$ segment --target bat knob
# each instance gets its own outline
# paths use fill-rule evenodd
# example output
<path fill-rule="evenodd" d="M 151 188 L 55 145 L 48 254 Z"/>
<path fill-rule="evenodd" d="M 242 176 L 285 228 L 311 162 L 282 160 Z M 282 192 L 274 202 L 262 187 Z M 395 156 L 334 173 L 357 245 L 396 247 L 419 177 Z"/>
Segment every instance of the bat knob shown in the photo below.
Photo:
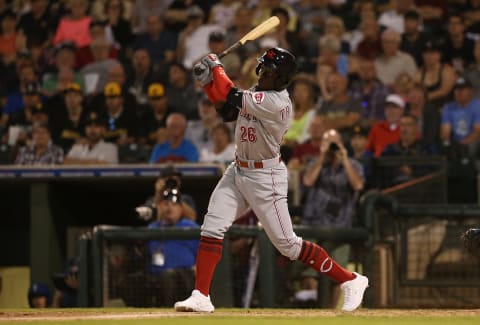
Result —
<path fill-rule="evenodd" d="M 195 66 L 193 70 L 194 74 L 194 75 L 199 76 L 206 70 L 200 66 Z"/>

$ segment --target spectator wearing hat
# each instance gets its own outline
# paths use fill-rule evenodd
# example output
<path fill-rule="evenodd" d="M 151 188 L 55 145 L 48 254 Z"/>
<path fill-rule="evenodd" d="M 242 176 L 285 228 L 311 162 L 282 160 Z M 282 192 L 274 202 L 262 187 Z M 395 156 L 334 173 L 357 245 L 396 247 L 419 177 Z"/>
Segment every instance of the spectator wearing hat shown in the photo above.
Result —
<path fill-rule="evenodd" d="M 415 62 L 411 55 L 400 51 L 400 43 L 401 41 L 400 34 L 396 31 L 392 29 L 387 29 L 382 34 L 381 38 L 383 51 L 381 55 L 375 59 L 376 70 L 377 70 L 379 80 L 387 86 L 391 86 L 401 73 L 406 73 L 413 78 L 417 70 L 417 67 Z"/>
<path fill-rule="evenodd" d="M 193 143 L 185 139 L 185 133 L 187 125 L 187 121 L 183 114 L 177 113 L 173 113 L 167 118 L 166 125 L 167 140 L 158 144 L 153 148 L 150 159 L 150 163 L 181 162 L 197 162 L 199 158 L 197 149 Z"/>
<path fill-rule="evenodd" d="M 85 127 L 85 122 L 88 116 L 88 110 L 84 107 L 83 98 L 83 93 L 80 85 L 76 83 L 70 83 L 65 89 L 63 93 L 63 105 L 55 108 L 50 107 L 50 120 L 52 128 L 52 136 L 55 142 L 59 144 L 63 148 L 65 152 L 68 152 L 75 143 L 83 138 Z"/>
<path fill-rule="evenodd" d="M 135 107 L 129 107 L 124 105 L 124 98 L 122 89 L 118 83 L 112 82 L 105 85 L 104 92 L 106 108 L 104 111 L 99 112 L 101 118 L 107 121 L 107 129 L 105 135 L 105 141 L 115 143 L 119 146 L 134 143 L 137 135 L 138 120 L 136 114 Z"/>
<path fill-rule="evenodd" d="M 474 62 L 474 41 L 466 37 L 465 32 L 465 23 L 463 17 L 459 14 L 451 14 L 448 18 L 447 28 L 448 34 L 444 45 L 442 48 L 444 55 L 443 60 L 451 65 L 458 72 L 463 72 L 470 64 Z"/>
<path fill-rule="evenodd" d="M 357 125 L 352 127 L 349 146 L 348 145 L 351 157 L 357 160 L 359 160 L 372 157 L 372 152 L 367 150 L 368 136 L 368 129 L 361 126 L 361 125 Z"/>
<path fill-rule="evenodd" d="M 13 113 L 9 121 L 9 127 L 15 126 L 24 128 L 27 132 L 29 134 L 31 130 L 31 126 L 36 122 L 47 123 L 49 118 L 48 113 L 42 102 L 42 98 L 41 89 L 40 85 L 36 83 L 28 83 L 22 93 L 25 106 L 22 110 L 17 112 Z"/>
<path fill-rule="evenodd" d="M 379 157 L 386 146 L 392 143 L 398 142 L 400 138 L 400 132 L 399 125 L 401 116 L 404 114 L 405 104 L 404 100 L 399 96 L 395 94 L 391 94 L 387 96 L 385 103 L 385 120 L 375 123 L 369 132 L 368 139 L 367 149 L 371 151 L 375 157 Z"/>
<path fill-rule="evenodd" d="M 50 129 L 46 123 L 39 123 L 32 126 L 32 140 L 30 144 L 20 148 L 15 160 L 15 164 L 22 165 L 49 165 L 62 164 L 64 159 L 64 152 L 62 148 L 52 143 L 51 138 Z"/>
<path fill-rule="evenodd" d="M 423 56 L 423 65 L 417 72 L 415 79 L 415 81 L 421 84 L 425 87 L 427 94 L 427 100 L 439 109 L 450 99 L 451 94 L 456 78 L 456 74 L 453 68 L 447 63 L 442 63 L 442 54 L 440 46 L 433 39 L 424 43 Z"/>
<path fill-rule="evenodd" d="M 134 48 L 143 48 L 148 51 L 155 64 L 169 64 L 175 59 L 176 43 L 176 37 L 169 31 L 164 29 L 164 22 L 160 15 L 152 14 L 147 17 L 146 26 L 146 32 L 138 35 L 136 37 Z"/>
<path fill-rule="evenodd" d="M 370 128 L 375 123 L 384 119 L 384 113 L 385 99 L 390 92 L 388 88 L 378 79 L 374 59 L 372 58 L 364 57 L 359 60 L 358 65 L 357 75 L 352 77 L 349 89 L 349 96 L 353 99 L 359 100 L 361 102 L 362 110 L 360 124 L 364 127 Z"/>
<path fill-rule="evenodd" d="M 204 24 L 205 13 L 198 5 L 192 5 L 187 12 L 187 25 L 183 31 L 179 34 L 176 55 L 176 59 L 181 62 L 186 69 L 191 69 L 196 60 L 206 53 L 209 53 L 208 42 L 209 35 L 214 31 L 218 30 L 222 31 L 222 28 L 213 24 Z"/>
<path fill-rule="evenodd" d="M 404 18 L 405 30 L 402 36 L 400 47 L 400 50 L 405 53 L 409 54 L 414 58 L 417 65 L 420 66 L 422 65 L 423 61 L 422 55 L 424 46 L 428 39 L 424 32 L 421 29 L 421 18 L 418 12 L 414 10 L 409 10 L 404 14 Z"/>
<path fill-rule="evenodd" d="M 190 74 L 183 65 L 177 62 L 173 62 L 169 68 L 169 72 L 168 83 L 166 89 L 166 93 L 169 100 L 169 104 L 172 109 L 185 115 L 188 120 L 199 119 L 197 108 L 197 100 L 198 96 L 191 78 Z"/>
<path fill-rule="evenodd" d="M 34 283 L 29 286 L 28 292 L 28 301 L 30 308 L 46 308 L 51 306 L 52 302 L 52 294 L 50 289 L 47 284 L 39 283 Z"/>
<path fill-rule="evenodd" d="M 219 55 L 228 47 L 226 41 L 226 36 L 223 32 L 219 31 L 213 31 L 209 36 L 208 45 L 210 52 Z M 222 63 L 224 66 L 226 73 L 233 78 L 237 78 L 240 73 L 241 63 L 240 58 L 237 53 L 231 53 L 222 59 Z"/>
<path fill-rule="evenodd" d="M 49 0 L 36 0 L 30 2 L 30 11 L 21 16 L 17 25 L 18 31 L 27 37 L 27 44 L 35 40 L 39 42 L 45 48 L 48 44 L 49 40 L 55 32 L 57 20 L 51 13 L 49 9 Z"/>
<path fill-rule="evenodd" d="M 91 18 L 88 14 L 88 0 L 73 0 L 69 2 L 69 8 L 71 14 L 61 19 L 57 28 L 53 41 L 54 46 L 66 40 L 73 41 L 78 48 L 88 46 L 91 41 L 91 37 L 89 33 L 89 29 Z"/>
<path fill-rule="evenodd" d="M 391 29 L 395 31 L 400 34 L 404 32 L 404 16 L 406 12 L 413 9 L 415 4 L 413 0 L 404 0 L 400 1 L 395 1 L 391 2 L 390 9 L 384 12 L 379 16 L 378 20 L 379 24 L 385 29 Z"/>
<path fill-rule="evenodd" d="M 79 280 L 78 276 L 79 268 L 79 257 L 74 257 L 69 259 L 66 263 L 65 269 L 63 273 L 58 273 L 54 274 L 54 280 L 55 290 L 52 303 L 52 307 L 57 308 L 67 308 L 78 307 L 78 298 Z"/>
<path fill-rule="evenodd" d="M 97 94 L 103 91 L 107 83 L 107 78 L 108 72 L 114 65 L 119 64 L 118 60 L 110 58 L 109 52 L 110 50 L 110 45 L 105 38 L 101 37 L 93 39 L 90 45 L 90 49 L 93 56 L 93 61 L 82 68 L 81 73 L 86 81 L 87 94 Z"/>
<path fill-rule="evenodd" d="M 68 153 L 65 159 L 65 164 L 89 165 L 110 164 L 118 164 L 118 150 L 116 145 L 111 143 L 106 143 L 103 139 L 106 127 L 106 123 L 100 118 L 96 112 L 90 112 L 85 127 L 85 142 L 75 144 Z"/>
<path fill-rule="evenodd" d="M 15 59 L 15 55 L 17 51 L 16 41 L 17 37 L 16 26 L 16 22 L 17 16 L 13 11 L 9 11 L 4 14 L 1 20 L 0 49 L 0 55 L 2 56 L 2 60 L 6 63 L 13 62 Z"/>
<path fill-rule="evenodd" d="M 198 114 L 200 118 L 199 120 L 192 120 L 188 121 L 186 133 L 185 138 L 191 141 L 200 152 L 205 149 L 211 149 L 213 145 L 210 135 L 213 128 L 222 122 L 222 118 L 218 115 L 214 105 L 207 96 L 203 95 L 198 99 Z"/>
<path fill-rule="evenodd" d="M 174 111 L 169 107 L 168 98 L 166 95 L 164 85 L 160 83 L 153 83 L 148 88 L 148 103 L 139 117 L 141 125 L 139 128 L 139 132 L 140 142 L 146 143 L 152 145 L 158 142 L 162 142 L 166 140 L 166 121 L 168 117 Z"/>
<path fill-rule="evenodd" d="M 457 78 L 454 88 L 454 101 L 447 103 L 443 109 L 442 114 L 440 137 L 444 144 L 453 143 L 469 147 L 469 151 L 472 155 L 475 151 L 475 147 L 480 136 L 480 101 L 473 98 L 473 94 L 472 83 L 464 76 Z"/>

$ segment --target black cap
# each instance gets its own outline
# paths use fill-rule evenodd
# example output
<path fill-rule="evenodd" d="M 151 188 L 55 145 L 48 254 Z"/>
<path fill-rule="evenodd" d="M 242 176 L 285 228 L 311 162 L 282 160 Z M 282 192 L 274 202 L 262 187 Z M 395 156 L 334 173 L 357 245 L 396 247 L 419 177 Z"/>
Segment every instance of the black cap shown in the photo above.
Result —
<path fill-rule="evenodd" d="M 106 126 L 106 121 L 99 116 L 96 112 L 90 112 L 88 116 L 85 124 L 86 126 L 93 125 L 102 126 Z"/>
<path fill-rule="evenodd" d="M 438 41 L 432 40 L 430 40 L 426 42 L 423 49 L 424 52 L 437 51 L 441 51 L 441 48 Z"/>
<path fill-rule="evenodd" d="M 55 49 L 55 53 L 57 53 L 64 49 L 66 49 L 70 50 L 74 52 L 76 51 L 76 46 L 74 42 L 68 41 L 64 41 L 56 45 Z"/>
<path fill-rule="evenodd" d="M 352 137 L 356 135 L 368 136 L 369 130 L 359 125 L 356 125 L 351 128 L 351 135 Z"/>
<path fill-rule="evenodd" d="M 420 16 L 418 12 L 414 10 L 407 10 L 404 15 L 404 19 L 407 19 L 420 20 Z"/>
<path fill-rule="evenodd" d="M 218 42 L 225 41 L 225 37 L 226 37 L 224 33 L 220 31 L 214 31 L 209 34 L 209 41 L 212 42 Z"/>
<path fill-rule="evenodd" d="M 181 177 L 182 175 L 182 173 L 173 166 L 168 166 L 160 170 L 160 177 L 164 178 L 172 176 L 176 176 Z"/>
<path fill-rule="evenodd" d="M 40 94 L 41 92 L 41 88 L 39 84 L 34 82 L 30 82 L 29 84 L 28 82 L 22 92 L 25 95 L 31 95 Z"/>
<path fill-rule="evenodd" d="M 458 77 L 454 85 L 454 88 L 452 89 L 465 88 L 472 88 L 473 86 L 470 80 L 467 78 L 463 76 L 459 77 Z"/>

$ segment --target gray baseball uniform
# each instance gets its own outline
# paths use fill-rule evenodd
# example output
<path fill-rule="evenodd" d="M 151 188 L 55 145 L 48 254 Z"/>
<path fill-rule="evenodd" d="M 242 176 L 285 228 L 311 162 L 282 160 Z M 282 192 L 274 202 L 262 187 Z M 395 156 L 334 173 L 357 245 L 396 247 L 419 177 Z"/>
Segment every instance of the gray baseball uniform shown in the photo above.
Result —
<path fill-rule="evenodd" d="M 283 136 L 287 131 L 290 125 L 292 112 L 292 104 L 287 91 L 257 91 L 252 90 L 238 92 L 238 96 L 242 96 L 242 102 L 236 124 L 235 137 L 237 161 L 232 163 L 228 168 L 212 194 L 202 228 L 202 236 L 223 239 L 224 234 L 235 220 L 249 207 L 255 212 L 272 243 L 282 254 L 293 260 L 298 258 L 303 240 L 294 233 L 287 204 L 288 174 L 284 163 L 280 161 L 280 146 Z"/>

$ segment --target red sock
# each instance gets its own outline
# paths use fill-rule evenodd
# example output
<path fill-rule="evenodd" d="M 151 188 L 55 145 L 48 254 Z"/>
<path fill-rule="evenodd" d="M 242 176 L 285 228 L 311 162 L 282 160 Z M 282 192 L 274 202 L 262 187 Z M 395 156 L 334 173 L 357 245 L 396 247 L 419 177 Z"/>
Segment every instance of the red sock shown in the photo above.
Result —
<path fill-rule="evenodd" d="M 203 236 L 200 238 L 200 242 L 197 254 L 196 267 L 196 279 L 195 288 L 199 291 L 206 296 L 208 296 L 213 275 L 215 269 L 217 264 L 221 258 L 222 253 L 223 241 L 222 239 L 217 239 Z"/>
<path fill-rule="evenodd" d="M 298 259 L 303 263 L 308 266 L 312 268 L 318 272 L 324 274 L 336 282 L 341 283 L 354 279 L 355 275 L 338 264 L 331 258 L 323 248 L 316 244 L 308 241 L 304 240 L 302 244 L 302 248 Z"/>

